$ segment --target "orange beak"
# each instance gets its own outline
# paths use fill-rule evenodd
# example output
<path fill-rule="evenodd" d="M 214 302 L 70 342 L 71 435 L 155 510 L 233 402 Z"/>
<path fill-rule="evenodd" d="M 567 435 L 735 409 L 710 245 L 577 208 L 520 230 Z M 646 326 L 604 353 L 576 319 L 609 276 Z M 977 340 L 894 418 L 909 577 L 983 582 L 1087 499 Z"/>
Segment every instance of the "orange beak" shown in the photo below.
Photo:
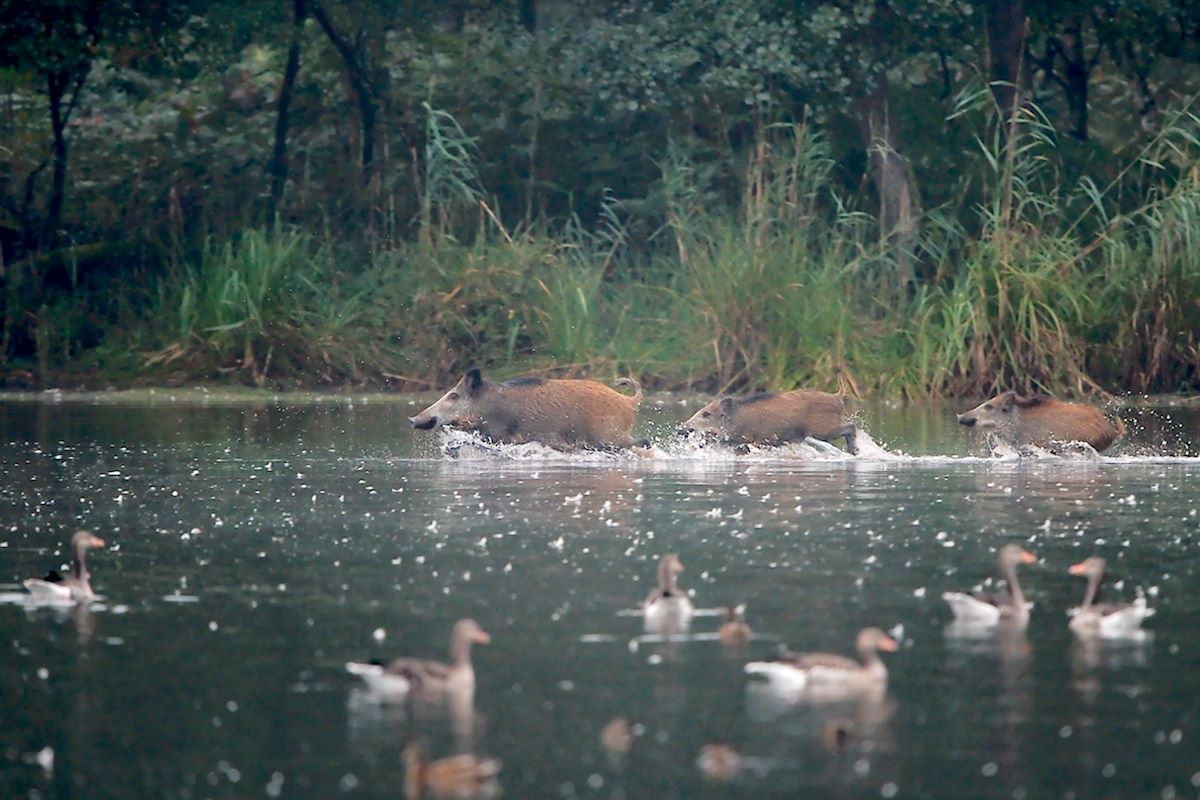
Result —
<path fill-rule="evenodd" d="M 1031 564 L 1036 563 L 1037 557 L 1033 554 L 1026 551 L 1022 551 L 1020 558 L 1020 563 L 1027 564 Z"/>
<path fill-rule="evenodd" d="M 898 649 L 898 645 L 895 640 L 890 637 L 885 637 L 879 641 L 878 649 L 887 652 L 896 652 Z"/>
<path fill-rule="evenodd" d="M 1086 562 L 1081 562 L 1069 567 L 1069 575 L 1085 575 L 1087 571 Z"/>
<path fill-rule="evenodd" d="M 487 632 L 480 630 L 475 637 L 475 642 L 481 644 L 489 644 L 491 641 L 491 637 Z"/>
<path fill-rule="evenodd" d="M 91 539 L 90 546 L 103 548 L 107 545 L 104 540 L 94 535 Z"/>

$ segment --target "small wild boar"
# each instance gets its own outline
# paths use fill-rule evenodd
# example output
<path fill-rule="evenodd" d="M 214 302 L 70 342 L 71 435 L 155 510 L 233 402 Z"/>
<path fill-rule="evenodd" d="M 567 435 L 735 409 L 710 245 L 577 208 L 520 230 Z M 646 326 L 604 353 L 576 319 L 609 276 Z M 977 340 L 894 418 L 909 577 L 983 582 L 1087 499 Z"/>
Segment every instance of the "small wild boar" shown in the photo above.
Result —
<path fill-rule="evenodd" d="M 522 377 L 498 384 L 484 379 L 478 369 L 472 369 L 449 391 L 433 404 L 409 420 L 416 429 L 429 430 L 445 425 L 477 432 L 492 440 L 507 443 L 537 442 L 561 450 L 627 448 L 637 444 L 630 436 L 643 392 L 635 380 L 620 378 L 616 384 L 633 387 L 634 395 L 624 395 L 596 381 Z"/>
<path fill-rule="evenodd" d="M 1118 417 L 1115 428 L 1099 410 L 1091 405 L 1061 401 L 1042 395 L 1023 397 L 1009 390 L 958 416 L 957 421 L 965 426 L 987 429 L 1012 446 L 1032 445 L 1041 448 L 1051 448 L 1055 444 L 1071 442 L 1085 442 L 1098 452 L 1105 450 L 1124 432 L 1124 426 Z"/>
<path fill-rule="evenodd" d="M 802 441 L 806 436 L 826 441 L 843 438 L 848 452 L 855 454 L 856 425 L 847 421 L 845 404 L 842 396 L 811 390 L 796 390 L 783 393 L 764 393 L 742 398 L 725 397 L 711 402 L 682 424 L 679 432 L 683 435 L 699 432 L 715 435 L 728 443 L 740 444 L 776 445 Z"/>

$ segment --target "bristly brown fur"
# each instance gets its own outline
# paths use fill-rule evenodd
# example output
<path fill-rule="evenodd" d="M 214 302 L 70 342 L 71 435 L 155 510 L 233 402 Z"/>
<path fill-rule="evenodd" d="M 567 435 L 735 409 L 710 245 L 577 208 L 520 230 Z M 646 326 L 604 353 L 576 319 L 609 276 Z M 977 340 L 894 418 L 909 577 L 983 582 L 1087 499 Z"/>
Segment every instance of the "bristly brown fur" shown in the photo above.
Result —
<path fill-rule="evenodd" d="M 1039 394 L 1026 397 L 1014 394 L 1013 399 L 1013 403 L 1021 408 L 1028 408 L 1040 406 L 1049 403 L 1054 402 L 1054 398 L 1044 394 Z"/>
<path fill-rule="evenodd" d="M 762 392 L 742 398 L 735 399 L 735 405 L 741 407 L 768 400 L 778 396 L 778 394 L 773 392 Z"/>
<path fill-rule="evenodd" d="M 546 383 L 546 379 L 538 376 L 522 376 L 505 381 L 501 385 L 505 387 L 539 386 Z"/>
<path fill-rule="evenodd" d="M 855 453 L 856 426 L 846 418 L 844 397 L 814 390 L 794 390 L 782 393 L 765 392 L 741 398 L 724 397 L 713 401 L 697 412 L 681 426 L 681 433 L 701 432 L 721 438 L 728 443 L 737 445 L 750 444 L 772 446 L 802 441 L 807 437 L 828 441 L 844 438 L 848 452 Z"/>

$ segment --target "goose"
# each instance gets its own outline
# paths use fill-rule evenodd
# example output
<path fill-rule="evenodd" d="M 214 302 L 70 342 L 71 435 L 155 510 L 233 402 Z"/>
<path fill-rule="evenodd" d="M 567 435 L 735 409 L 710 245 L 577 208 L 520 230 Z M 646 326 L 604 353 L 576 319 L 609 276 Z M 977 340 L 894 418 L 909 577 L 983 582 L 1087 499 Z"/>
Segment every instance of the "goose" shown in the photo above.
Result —
<path fill-rule="evenodd" d="M 408 800 L 423 800 L 427 798 L 445 798 L 453 800 L 472 800 L 496 797 L 499 793 L 500 787 L 496 777 L 501 770 L 502 764 L 498 759 L 462 754 L 441 759 L 431 762 L 423 744 L 411 741 L 401 755 L 405 766 L 405 795 Z"/>
<path fill-rule="evenodd" d="M 1070 628 L 1078 635 L 1118 638 L 1139 635 L 1142 621 L 1155 613 L 1153 609 L 1148 607 L 1143 596 L 1130 603 L 1095 603 L 1105 571 L 1106 563 L 1104 558 L 1093 556 L 1069 568 L 1069 574 L 1088 577 L 1088 584 L 1081 606 L 1071 611 Z"/>
<path fill-rule="evenodd" d="M 1033 564 L 1037 557 L 1015 544 L 1009 544 L 1001 548 L 998 559 L 1000 572 L 1007 582 L 1008 593 L 977 593 L 973 595 L 956 592 L 946 592 L 942 596 L 950 607 L 957 623 L 991 626 L 1003 623 L 1023 627 L 1027 624 L 1029 616 L 1029 605 L 1025 600 L 1017 576 L 1017 564 Z"/>
<path fill-rule="evenodd" d="M 744 621 L 745 604 L 740 604 L 734 607 L 723 609 L 724 621 L 718 630 L 717 635 L 720 642 L 727 647 L 741 647 L 751 638 L 752 632 L 750 628 Z"/>
<path fill-rule="evenodd" d="M 347 672 L 362 678 L 370 690 L 382 696 L 400 698 L 410 695 L 434 697 L 450 692 L 465 693 L 474 692 L 475 676 L 470 654 L 472 644 L 488 644 L 491 637 L 472 619 L 462 619 L 457 622 L 452 630 L 450 650 L 451 660 L 449 664 L 428 660 L 402 657 L 385 664 L 377 661 L 367 663 L 347 662 L 345 666 Z"/>
<path fill-rule="evenodd" d="M 841 656 L 824 653 L 786 653 L 774 660 L 747 663 L 745 673 L 765 676 L 772 685 L 781 690 L 793 693 L 810 692 L 814 694 L 843 694 L 867 691 L 886 687 L 887 671 L 877 651 L 895 652 L 898 648 L 897 643 L 879 628 L 866 628 L 859 632 L 856 642 L 860 662 Z"/>
<path fill-rule="evenodd" d="M 79 530 L 72 536 L 71 545 L 73 556 L 72 574 L 65 578 L 53 569 L 42 579 L 31 578 L 24 581 L 24 585 L 31 594 L 40 599 L 65 601 L 84 602 L 92 600 L 95 596 L 89 581 L 90 575 L 86 566 L 86 553 L 88 549 L 105 547 L 105 541 L 87 530 Z"/>
<path fill-rule="evenodd" d="M 685 570 L 675 553 L 662 556 L 658 569 L 658 586 L 650 592 L 643 604 L 642 609 L 645 627 L 648 631 L 670 633 L 684 630 L 689 626 L 694 607 L 689 597 L 677 587 L 676 576 Z"/>

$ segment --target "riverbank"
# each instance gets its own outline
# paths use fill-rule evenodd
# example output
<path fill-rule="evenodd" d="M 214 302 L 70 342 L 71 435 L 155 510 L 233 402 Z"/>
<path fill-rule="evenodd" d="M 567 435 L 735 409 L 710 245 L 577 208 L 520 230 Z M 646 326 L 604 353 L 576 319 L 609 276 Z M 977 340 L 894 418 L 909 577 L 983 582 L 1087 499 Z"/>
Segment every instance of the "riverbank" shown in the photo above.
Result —
<path fill-rule="evenodd" d="M 57 389 L 22 391 L 0 390 L 0 402 L 33 403 L 87 403 L 149 405 L 161 403 L 188 405 L 193 404 L 219 404 L 226 405 L 270 403 L 280 405 L 376 404 L 411 405 L 434 400 L 441 391 L 395 392 L 345 387 L 336 389 L 282 391 L 240 386 L 185 386 L 95 390 L 65 390 Z M 1117 408 L 1200 408 L 1200 394 L 1185 395 L 1120 395 L 1111 397 L 1106 405 Z M 863 398 L 857 401 L 851 398 L 851 405 L 866 403 L 896 408 L 911 406 L 955 407 L 979 398 L 947 398 L 936 400 L 905 400 L 901 398 Z M 698 392 L 649 392 L 643 402 L 644 407 L 705 403 L 710 396 Z"/>
<path fill-rule="evenodd" d="M 493 375 L 637 377 L 647 389 L 714 393 L 807 387 L 897 398 L 979 397 L 1001 388 L 1079 396 L 1200 392 L 1200 266 L 1192 246 L 1200 230 L 1200 184 L 1187 180 L 1165 183 L 1137 207 L 1063 197 L 1035 160 L 1012 160 L 970 229 L 959 223 L 956 211 L 929 211 L 911 243 L 881 237 L 872 219 L 848 207 L 835 191 L 825 146 L 797 128 L 751 162 L 747 194 L 736 209 L 703 201 L 694 167 L 685 161 L 663 166 L 663 225 L 650 236 L 625 225 L 615 203 L 595 229 L 570 224 L 509 230 L 481 200 L 475 230 L 424 229 L 417 238 L 372 247 L 280 224 L 163 252 L 145 249 L 133 266 L 75 252 L 69 291 L 49 290 L 47 264 L 15 263 L 7 275 L 0 388 L 98 389 L 205 384 L 289 390 L 340 387 L 406 391 L 448 386 L 471 366 Z"/>

